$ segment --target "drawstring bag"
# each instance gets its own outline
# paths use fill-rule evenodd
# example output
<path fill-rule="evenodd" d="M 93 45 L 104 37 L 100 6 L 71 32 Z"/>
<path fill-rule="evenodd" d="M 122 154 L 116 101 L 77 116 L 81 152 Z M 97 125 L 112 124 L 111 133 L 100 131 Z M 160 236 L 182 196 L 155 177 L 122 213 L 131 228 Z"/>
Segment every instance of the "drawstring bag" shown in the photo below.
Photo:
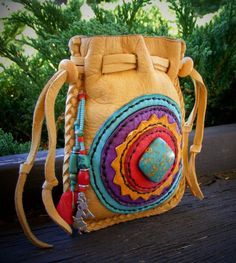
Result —
<path fill-rule="evenodd" d="M 144 37 L 140 35 L 130 35 L 128 36 L 117 36 L 73 37 L 69 43 L 71 58 L 60 63 L 59 69 L 42 90 L 35 108 L 33 120 L 31 150 L 25 163 L 20 166 L 20 172 L 15 194 L 15 205 L 19 220 L 27 237 L 38 247 L 47 248 L 53 246 L 39 240 L 31 231 L 23 209 L 22 198 L 25 181 L 33 165 L 39 147 L 42 127 L 45 118 L 47 127 L 49 145 L 45 168 L 45 183 L 43 184 L 42 197 L 48 215 L 69 234 L 73 232 L 84 233 L 104 228 L 118 223 L 162 213 L 176 206 L 180 201 L 187 185 L 195 197 L 203 198 L 197 179 L 195 169 L 195 157 L 201 151 L 207 98 L 207 90 L 200 75 L 193 67 L 192 59 L 184 56 L 186 47 L 184 41 L 160 37 Z M 58 183 L 55 173 L 55 156 L 57 139 L 54 108 L 56 97 L 64 83 L 69 83 L 65 112 L 65 140 L 63 174 L 63 193 L 58 204 L 54 204 L 52 197 L 52 190 Z M 191 114 L 186 119 L 183 96 L 179 83 L 179 77 L 191 76 L 195 89 L 195 103 Z M 193 144 L 189 149 L 188 138 L 196 119 L 196 126 Z"/>

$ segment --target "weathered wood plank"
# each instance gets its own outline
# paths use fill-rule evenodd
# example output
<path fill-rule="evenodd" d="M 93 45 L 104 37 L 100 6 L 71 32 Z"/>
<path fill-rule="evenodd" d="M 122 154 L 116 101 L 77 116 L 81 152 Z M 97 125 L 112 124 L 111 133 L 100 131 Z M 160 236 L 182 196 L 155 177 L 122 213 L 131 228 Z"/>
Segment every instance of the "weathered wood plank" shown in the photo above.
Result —
<path fill-rule="evenodd" d="M 197 158 L 197 173 L 207 178 L 203 180 L 211 180 L 213 179 L 208 177 L 218 172 L 236 169 L 236 124 L 232 124 L 228 125 L 224 125 L 206 128 L 204 138 L 202 151 Z M 12 156 L 0 157 L 0 219 L 4 220 L 8 220 L 8 217 L 15 214 L 14 207 L 14 192 L 18 175 L 19 166 L 26 158 L 26 154 Z M 27 212 L 33 208 L 38 209 L 43 207 L 41 200 L 41 187 L 44 181 L 44 163 L 47 152 L 39 152 L 37 159 L 27 182 L 24 194 L 24 204 Z M 54 198 L 56 203 L 62 190 L 61 179 L 63 155 L 63 149 L 57 149 L 56 168 L 56 173 L 57 177 L 60 182 L 59 186 L 54 188 Z M 193 136 L 191 132 L 191 141 Z"/>
<path fill-rule="evenodd" d="M 54 249 L 46 250 L 41 250 L 34 247 L 26 240 L 22 232 L 14 225 L 10 224 L 11 230 L 6 224 L 0 227 L 0 262 L 7 262 L 115 262 L 207 262 L 236 262 L 236 180 L 218 180 L 213 183 L 202 188 L 206 196 L 203 201 L 199 201 L 187 193 L 179 206 L 165 214 L 161 215 L 125 223 L 92 233 L 72 238 L 67 236 L 63 231 L 50 222 L 44 223 L 40 226 L 34 227 L 34 232 L 43 240 L 51 242 L 55 245 Z"/>

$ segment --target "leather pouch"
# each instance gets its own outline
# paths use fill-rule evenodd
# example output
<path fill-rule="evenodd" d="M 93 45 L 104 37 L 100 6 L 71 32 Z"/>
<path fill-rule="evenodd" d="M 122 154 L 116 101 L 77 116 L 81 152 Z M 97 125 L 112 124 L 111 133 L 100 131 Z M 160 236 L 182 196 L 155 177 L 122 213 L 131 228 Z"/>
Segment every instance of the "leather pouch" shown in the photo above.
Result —
<path fill-rule="evenodd" d="M 42 192 L 43 202 L 50 217 L 68 233 L 72 233 L 72 228 L 77 228 L 79 233 L 92 231 L 107 227 L 118 223 L 162 213 L 174 207 L 180 202 L 187 185 L 195 196 L 202 199 L 203 195 L 198 184 L 195 171 L 195 156 L 200 152 L 203 136 L 207 96 L 206 88 L 200 75 L 193 67 L 192 58 L 184 57 L 185 43 L 181 40 L 175 40 L 163 37 L 144 37 L 140 35 L 119 36 L 73 37 L 69 43 L 71 58 L 60 63 L 58 72 L 51 78 L 42 91 L 35 108 L 32 132 L 32 146 L 26 162 L 21 165 L 15 196 L 16 211 L 25 233 L 34 244 L 40 247 L 51 247 L 51 245 L 38 240 L 31 231 L 23 209 L 22 198 L 23 190 L 27 175 L 31 170 L 40 142 L 42 125 L 45 117 L 48 131 L 49 147 L 45 168 L 45 181 Z M 63 171 L 63 194 L 56 208 L 50 192 L 58 183 L 55 174 L 55 156 L 57 139 L 54 112 L 54 104 L 58 93 L 65 82 L 69 83 L 65 114 L 65 149 Z M 194 82 L 195 92 L 195 103 L 191 114 L 186 119 L 183 96 L 179 83 L 179 77 L 190 76 Z M 196 127 L 194 141 L 189 151 L 188 136 L 196 119 Z"/>

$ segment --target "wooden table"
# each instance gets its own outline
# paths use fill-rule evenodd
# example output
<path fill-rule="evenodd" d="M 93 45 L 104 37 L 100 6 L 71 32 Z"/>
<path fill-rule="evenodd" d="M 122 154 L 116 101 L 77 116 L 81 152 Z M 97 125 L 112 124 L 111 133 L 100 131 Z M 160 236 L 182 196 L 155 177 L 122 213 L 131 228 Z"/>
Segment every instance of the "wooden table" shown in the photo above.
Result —
<path fill-rule="evenodd" d="M 201 202 L 191 196 L 189 192 L 186 193 L 182 202 L 178 207 L 162 215 L 133 221 L 121 224 L 102 230 L 73 238 L 69 237 L 53 223 L 45 219 L 45 215 L 38 215 L 36 219 L 32 220 L 34 224 L 34 231 L 39 238 L 55 245 L 53 249 L 44 250 L 36 248 L 25 238 L 17 222 L 13 223 L 2 223 L 0 235 L 0 262 L 103 262 L 202 262 L 236 262 L 236 179 L 228 178 L 232 176 L 225 175 L 223 176 L 213 177 L 209 180 L 205 182 L 202 188 L 206 198 Z M 39 226 L 39 221 L 43 222 Z"/>

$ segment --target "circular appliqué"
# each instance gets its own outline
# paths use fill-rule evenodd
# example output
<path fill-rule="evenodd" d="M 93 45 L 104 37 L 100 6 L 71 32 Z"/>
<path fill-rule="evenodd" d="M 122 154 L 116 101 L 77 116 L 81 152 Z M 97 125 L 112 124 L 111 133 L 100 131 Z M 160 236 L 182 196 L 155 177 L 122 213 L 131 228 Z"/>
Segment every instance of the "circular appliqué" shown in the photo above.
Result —
<path fill-rule="evenodd" d="M 166 96 L 153 94 L 136 98 L 121 108 L 108 118 L 96 135 L 91 146 L 89 155 L 91 163 L 91 184 L 100 201 L 111 211 L 119 213 L 133 213 L 143 211 L 154 207 L 161 204 L 171 197 L 177 189 L 182 173 L 181 125 L 182 123 L 180 110 L 178 105 L 172 100 Z"/>

